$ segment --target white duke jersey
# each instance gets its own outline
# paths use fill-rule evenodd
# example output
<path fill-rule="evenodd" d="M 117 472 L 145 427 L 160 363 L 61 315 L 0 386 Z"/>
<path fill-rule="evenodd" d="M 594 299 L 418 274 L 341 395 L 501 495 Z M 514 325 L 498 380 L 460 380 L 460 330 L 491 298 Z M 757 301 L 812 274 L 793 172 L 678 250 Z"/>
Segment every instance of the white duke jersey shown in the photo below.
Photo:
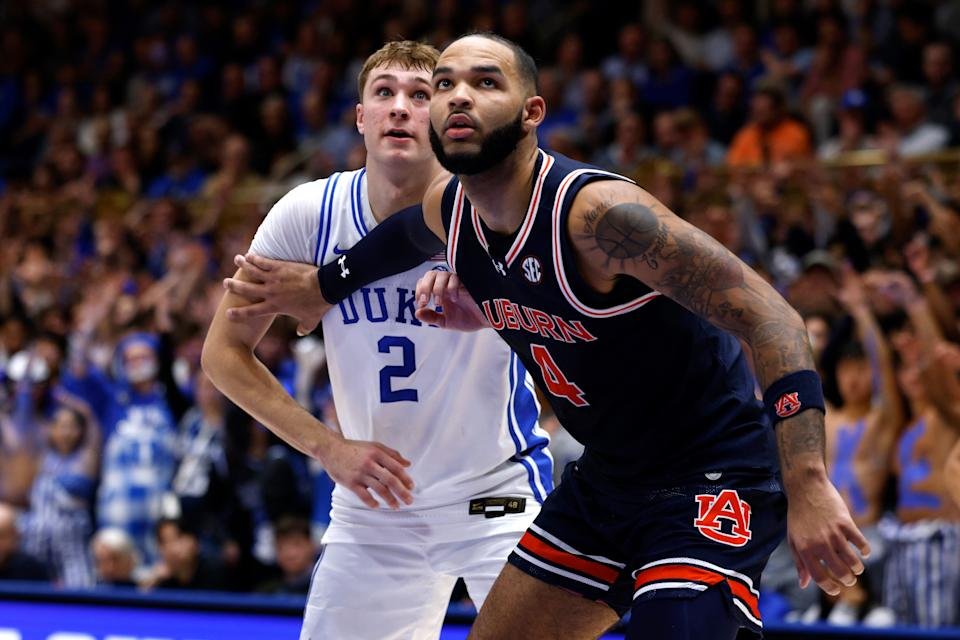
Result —
<path fill-rule="evenodd" d="M 368 509 L 352 492 L 339 486 L 334 489 L 331 523 L 324 541 L 382 542 L 386 536 L 395 537 L 400 529 L 426 541 L 463 539 L 489 531 L 492 522 L 481 515 L 467 513 L 470 498 L 518 496 L 527 498 L 527 514 L 537 509 L 552 488 L 552 460 L 546 448 L 548 436 L 537 424 L 539 409 L 532 379 L 508 346 L 491 330 L 465 333 L 423 324 L 414 317 L 415 284 L 428 270 L 450 270 L 442 256 L 403 273 L 383 279 L 353 293 L 324 316 L 323 327 L 330 377 L 341 430 L 345 438 L 380 442 L 397 450 L 412 463 L 408 471 L 415 484 L 413 504 L 393 513 Z M 335 174 L 294 188 L 271 209 L 254 238 L 250 251 L 266 257 L 317 264 L 328 264 L 361 239 L 377 223 L 369 206 L 365 169 Z M 516 519 L 518 530 L 524 529 L 530 518 Z M 383 516 L 389 516 L 390 533 L 385 533 Z"/>

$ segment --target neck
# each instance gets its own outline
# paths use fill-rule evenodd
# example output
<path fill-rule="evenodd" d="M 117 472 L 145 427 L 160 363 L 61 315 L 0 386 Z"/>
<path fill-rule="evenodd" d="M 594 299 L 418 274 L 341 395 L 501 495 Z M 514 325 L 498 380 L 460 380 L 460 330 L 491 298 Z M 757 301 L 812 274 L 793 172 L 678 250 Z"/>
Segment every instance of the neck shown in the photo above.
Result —
<path fill-rule="evenodd" d="M 530 135 L 521 142 L 517 149 L 507 159 L 488 171 L 470 176 L 458 176 L 470 201 L 488 227 L 493 231 L 504 234 L 510 234 L 518 228 L 524 219 L 533 188 L 533 174 L 538 152 L 536 136 Z"/>
<path fill-rule="evenodd" d="M 870 400 L 860 402 L 848 402 L 843 405 L 843 412 L 848 419 L 855 420 L 862 418 L 869 414 L 870 410 Z"/>
<path fill-rule="evenodd" d="M 156 381 L 153 380 L 137 383 L 132 384 L 131 386 L 134 391 L 139 394 L 144 395 L 148 394 L 152 389 Z"/>
<path fill-rule="evenodd" d="M 394 213 L 421 202 L 425 192 L 430 183 L 442 170 L 435 159 L 412 165 L 408 163 L 403 165 L 383 163 L 370 159 L 366 165 L 368 182 L 368 196 L 372 212 L 377 222 L 381 222 Z"/>

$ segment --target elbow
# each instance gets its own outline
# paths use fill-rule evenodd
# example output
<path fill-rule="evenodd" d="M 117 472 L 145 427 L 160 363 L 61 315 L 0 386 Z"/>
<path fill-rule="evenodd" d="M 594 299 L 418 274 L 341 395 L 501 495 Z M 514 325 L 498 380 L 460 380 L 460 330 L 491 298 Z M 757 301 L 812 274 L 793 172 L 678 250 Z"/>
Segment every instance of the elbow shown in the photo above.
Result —
<path fill-rule="evenodd" d="M 204 373 L 215 385 L 219 386 L 218 382 L 220 370 L 219 364 L 223 360 L 217 356 L 219 350 L 209 335 L 204 341 L 202 349 L 200 362 L 201 368 Z"/>

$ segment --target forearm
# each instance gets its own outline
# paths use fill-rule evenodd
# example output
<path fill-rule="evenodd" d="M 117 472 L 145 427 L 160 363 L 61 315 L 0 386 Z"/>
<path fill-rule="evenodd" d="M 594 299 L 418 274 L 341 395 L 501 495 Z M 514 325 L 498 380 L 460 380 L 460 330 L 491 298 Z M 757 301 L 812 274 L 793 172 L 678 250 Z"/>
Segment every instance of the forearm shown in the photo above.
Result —
<path fill-rule="evenodd" d="M 922 283 L 922 290 L 925 299 L 940 331 L 950 340 L 954 342 L 960 342 L 960 333 L 957 326 L 956 318 L 949 301 L 940 286 L 934 281 Z"/>
<path fill-rule="evenodd" d="M 879 403 L 884 418 L 890 421 L 899 423 L 901 411 L 899 390 L 894 371 L 892 355 L 878 323 L 869 307 L 865 305 L 852 309 L 851 314 L 855 322 L 860 340 L 868 357 L 873 379 L 873 391 L 875 402 Z"/>
<path fill-rule="evenodd" d="M 424 262 L 444 249 L 444 243 L 425 223 L 420 205 L 399 212 L 387 218 L 356 244 L 334 261 L 320 267 L 318 276 L 322 295 L 328 302 L 335 304 L 359 288 L 386 277 L 406 271 Z"/>
<path fill-rule="evenodd" d="M 309 456 L 319 458 L 326 452 L 334 437 L 333 433 L 306 411 L 289 395 L 271 372 L 255 357 L 254 350 L 273 321 L 274 315 L 241 322 L 227 320 L 227 309 L 244 305 L 243 299 L 227 292 L 221 302 L 204 342 L 201 358 L 202 368 L 214 385 L 237 405 L 291 445 Z"/>
<path fill-rule="evenodd" d="M 259 361 L 248 347 L 234 344 L 212 342 L 208 340 L 204 346 L 202 361 L 203 370 L 218 389 L 238 406 L 286 442 L 308 456 L 319 458 L 328 448 L 335 435 L 305 410 L 291 397 L 268 369 Z"/>

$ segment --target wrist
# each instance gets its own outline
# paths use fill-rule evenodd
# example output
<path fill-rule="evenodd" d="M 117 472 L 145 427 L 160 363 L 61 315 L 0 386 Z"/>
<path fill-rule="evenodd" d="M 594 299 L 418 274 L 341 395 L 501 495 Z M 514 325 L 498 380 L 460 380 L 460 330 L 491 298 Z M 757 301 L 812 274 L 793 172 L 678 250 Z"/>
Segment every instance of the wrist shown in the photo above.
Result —
<path fill-rule="evenodd" d="M 343 441 L 343 437 L 330 429 L 324 425 L 317 429 L 314 442 L 309 445 L 308 449 L 311 456 L 320 462 L 324 468 L 328 468 L 330 460 L 337 456 L 336 451 L 339 444 Z"/>
<path fill-rule="evenodd" d="M 781 474 L 785 491 L 789 495 L 793 489 L 798 488 L 808 490 L 812 487 L 819 487 L 830 482 L 823 458 L 818 454 L 810 454 L 805 456 L 794 456 L 789 466 L 781 465 Z"/>

